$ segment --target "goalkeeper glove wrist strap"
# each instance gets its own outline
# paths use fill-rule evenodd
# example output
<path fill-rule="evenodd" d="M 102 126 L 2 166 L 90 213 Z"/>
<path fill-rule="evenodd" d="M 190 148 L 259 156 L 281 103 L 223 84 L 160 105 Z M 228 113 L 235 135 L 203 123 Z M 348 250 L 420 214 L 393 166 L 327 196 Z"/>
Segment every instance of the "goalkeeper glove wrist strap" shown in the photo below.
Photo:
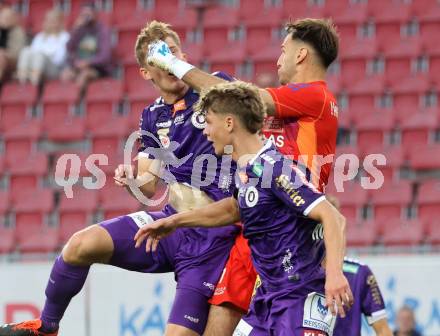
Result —
<path fill-rule="evenodd" d="M 193 70 L 194 66 L 186 62 L 176 58 L 173 62 L 171 66 L 171 71 L 177 78 L 182 79 L 188 71 L 189 72 L 192 68 Z"/>

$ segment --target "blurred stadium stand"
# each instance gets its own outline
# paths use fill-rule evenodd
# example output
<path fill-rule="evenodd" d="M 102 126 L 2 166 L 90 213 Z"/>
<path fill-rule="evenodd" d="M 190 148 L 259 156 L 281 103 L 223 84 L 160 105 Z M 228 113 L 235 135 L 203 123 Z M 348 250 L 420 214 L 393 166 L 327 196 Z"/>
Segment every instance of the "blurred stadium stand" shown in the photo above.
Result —
<path fill-rule="evenodd" d="M 183 44 L 190 61 L 209 71 L 223 70 L 245 79 L 254 81 L 263 73 L 275 73 L 285 20 L 300 17 L 332 17 L 341 34 L 340 56 L 329 72 L 328 82 L 339 101 L 340 128 L 337 154 L 357 153 L 362 161 L 370 153 L 384 153 L 388 164 L 381 169 L 385 177 L 385 186 L 377 191 L 360 188 L 360 179 L 368 176 L 367 170 L 361 170 L 354 182 L 347 184 L 344 193 L 337 193 L 332 179 L 328 190 L 340 198 L 343 212 L 349 220 L 348 243 L 351 247 L 395 246 L 440 248 L 440 109 L 438 99 L 440 83 L 440 43 L 435 42 L 440 30 L 440 2 L 435 0 L 339 0 L 236 0 L 220 1 L 146 0 L 99 0 L 100 18 L 113 27 L 114 53 L 118 67 L 113 78 L 100 79 L 90 85 L 83 102 L 75 85 L 55 81 L 46 83 L 41 93 L 33 86 L 7 82 L 1 89 L 0 116 L 1 151 L 0 166 L 0 253 L 23 252 L 56 252 L 73 232 L 99 220 L 138 210 L 141 206 L 122 190 L 111 187 L 114 165 L 120 163 L 124 140 L 137 126 L 142 108 L 156 97 L 154 89 L 139 77 L 133 53 L 136 36 L 144 23 L 153 18 L 170 22 L 181 35 Z M 100 191 L 82 189 L 80 182 L 74 190 L 74 198 L 68 199 L 53 179 L 57 159 L 64 153 L 79 153 L 82 160 L 81 177 L 90 175 L 85 168 L 83 159 L 92 153 L 103 153 L 109 156 L 109 165 L 102 167 L 107 175 L 107 186 Z M 82 0 L 10 0 L 23 16 L 23 22 L 30 33 L 38 31 L 46 11 L 56 5 L 63 9 L 68 27 L 72 25 Z"/>

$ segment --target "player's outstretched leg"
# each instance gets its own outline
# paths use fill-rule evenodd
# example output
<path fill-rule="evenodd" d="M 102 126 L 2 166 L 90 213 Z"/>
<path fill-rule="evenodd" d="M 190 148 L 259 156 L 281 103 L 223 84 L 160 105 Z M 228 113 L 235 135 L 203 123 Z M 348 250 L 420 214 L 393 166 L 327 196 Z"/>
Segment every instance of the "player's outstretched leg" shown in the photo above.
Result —
<path fill-rule="evenodd" d="M 56 259 L 51 272 L 46 289 L 46 302 L 40 319 L 14 324 L 0 326 L 0 336 L 56 336 L 58 333 L 58 326 L 72 298 L 80 292 L 86 280 L 90 266 L 94 263 L 108 263 L 113 253 L 113 242 L 111 237 L 107 231 L 100 226 L 95 225 L 74 234 L 70 239 L 60 256 Z"/>

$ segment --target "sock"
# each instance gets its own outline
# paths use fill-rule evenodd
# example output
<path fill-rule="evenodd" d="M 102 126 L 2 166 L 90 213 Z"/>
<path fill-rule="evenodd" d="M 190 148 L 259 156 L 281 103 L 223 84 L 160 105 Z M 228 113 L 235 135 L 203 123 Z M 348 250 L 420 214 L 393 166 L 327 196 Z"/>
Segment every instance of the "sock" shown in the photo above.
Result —
<path fill-rule="evenodd" d="M 72 298 L 80 292 L 86 280 L 90 267 L 74 266 L 68 264 L 64 262 L 62 255 L 60 255 L 56 260 L 52 269 L 45 293 L 46 295 L 46 300 L 44 308 L 41 315 L 42 325 L 41 331 L 46 332 L 52 332 L 58 330 L 59 324 Z"/>

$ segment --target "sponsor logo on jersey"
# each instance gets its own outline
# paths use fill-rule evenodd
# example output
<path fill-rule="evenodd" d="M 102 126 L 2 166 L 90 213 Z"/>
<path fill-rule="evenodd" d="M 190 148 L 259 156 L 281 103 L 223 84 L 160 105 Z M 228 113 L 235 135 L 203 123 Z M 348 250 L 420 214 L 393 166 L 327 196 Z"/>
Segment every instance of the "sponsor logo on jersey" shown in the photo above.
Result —
<path fill-rule="evenodd" d="M 172 124 L 172 122 L 173 121 L 169 120 L 165 122 L 156 123 L 156 127 L 159 128 L 169 128 Z"/>
<path fill-rule="evenodd" d="M 311 328 L 324 332 L 329 335 L 332 336 L 336 320 L 336 316 L 333 316 L 327 307 L 326 307 L 324 295 L 314 292 L 309 294 L 304 304 L 303 317 L 303 321 L 302 325 L 306 328 Z"/>
<path fill-rule="evenodd" d="M 215 288 L 215 286 L 213 284 L 205 282 L 203 282 L 203 285 L 213 291 Z"/>
<path fill-rule="evenodd" d="M 170 140 L 169 136 L 168 138 L 169 128 L 162 128 L 157 131 L 157 132 L 159 139 L 161 143 L 164 148 L 168 148 L 170 145 Z"/>
<path fill-rule="evenodd" d="M 203 114 L 194 112 L 192 115 L 191 119 L 193 126 L 199 129 L 204 129 L 206 125 L 206 122 L 205 117 Z"/>
<path fill-rule="evenodd" d="M 175 125 L 179 125 L 184 123 L 185 121 L 185 114 L 179 114 L 179 115 L 175 117 L 174 122 Z"/>
<path fill-rule="evenodd" d="M 199 318 L 196 318 L 189 315 L 184 315 L 184 318 L 194 323 L 198 323 L 199 322 Z"/>
<path fill-rule="evenodd" d="M 291 182 L 289 177 L 283 174 L 276 178 L 275 182 L 276 182 L 277 186 L 286 192 L 289 196 L 293 204 L 294 203 L 298 207 L 306 203 L 305 202 L 305 201 L 299 193 L 299 192 L 295 187 L 293 183 Z"/>
<path fill-rule="evenodd" d="M 318 223 L 315 227 L 312 233 L 312 237 L 313 241 L 319 241 L 324 239 L 324 232 L 322 223 Z"/>
<path fill-rule="evenodd" d="M 292 254 L 289 248 L 288 250 L 287 248 L 286 253 L 283 257 L 282 264 L 284 271 L 288 273 L 289 272 L 293 269 L 292 260 Z"/>
<path fill-rule="evenodd" d="M 262 165 L 259 163 L 255 163 L 252 167 L 252 171 L 257 177 L 261 177 L 263 173 L 263 165 Z"/>
<path fill-rule="evenodd" d="M 367 284 L 370 288 L 374 303 L 378 305 L 382 305 L 383 303 L 382 297 L 379 289 L 377 281 L 374 275 L 372 274 L 370 274 L 367 278 L 366 282 Z"/>
<path fill-rule="evenodd" d="M 233 334 L 233 336 L 249 336 L 251 333 L 253 329 L 253 327 L 248 323 L 242 319 L 237 326 Z"/>
<path fill-rule="evenodd" d="M 140 211 L 138 212 L 133 213 L 126 215 L 129 217 L 134 221 L 136 225 L 140 228 L 144 226 L 153 222 L 154 222 L 154 220 L 149 214 L 144 211 Z"/>
<path fill-rule="evenodd" d="M 260 157 L 264 160 L 273 165 L 276 163 L 275 159 L 274 159 L 268 155 L 264 153 L 265 154 L 261 154 Z"/>
<path fill-rule="evenodd" d="M 176 102 L 173 106 L 173 113 L 177 113 L 178 112 L 187 109 L 186 104 L 184 99 L 179 100 L 181 101 Z"/>
<path fill-rule="evenodd" d="M 246 189 L 245 196 L 244 195 L 246 204 L 249 207 L 253 207 L 258 203 L 259 195 L 258 190 L 253 186 L 251 186 Z"/>
<path fill-rule="evenodd" d="M 303 332 L 302 336 L 327 336 L 327 333 L 321 332 L 321 331 L 306 329 L 308 330 L 303 330 Z"/>
<path fill-rule="evenodd" d="M 339 111 L 337 104 L 333 101 L 330 101 L 330 106 L 331 114 L 336 117 L 338 117 Z"/>

